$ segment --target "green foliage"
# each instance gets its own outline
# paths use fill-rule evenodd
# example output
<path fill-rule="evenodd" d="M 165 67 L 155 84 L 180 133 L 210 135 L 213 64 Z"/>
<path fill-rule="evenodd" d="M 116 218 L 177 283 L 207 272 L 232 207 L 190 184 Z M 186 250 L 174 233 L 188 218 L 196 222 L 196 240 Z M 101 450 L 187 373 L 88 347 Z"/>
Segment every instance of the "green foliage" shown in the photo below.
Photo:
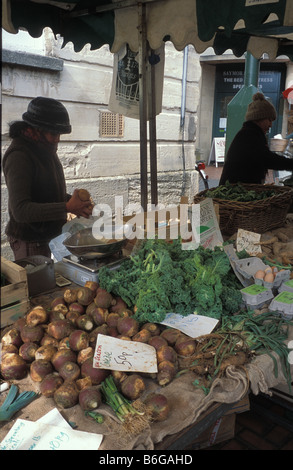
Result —
<path fill-rule="evenodd" d="M 205 193 L 205 196 L 208 197 L 229 200 L 233 200 L 243 202 L 247 202 L 265 199 L 273 196 L 277 193 L 271 189 L 265 189 L 265 188 L 261 191 L 256 191 L 251 189 L 247 189 L 240 183 L 235 184 L 231 184 L 227 181 L 225 184 L 209 190 Z"/>
<path fill-rule="evenodd" d="M 219 246 L 212 250 L 199 247 L 195 250 L 182 250 L 181 239 L 176 239 L 171 244 L 161 239 L 150 239 L 143 242 L 137 253 L 122 263 L 121 267 L 114 271 L 105 266 L 99 271 L 99 280 L 100 286 L 115 295 L 123 298 L 130 309 L 136 307 L 135 315 L 138 321 L 162 322 L 168 312 L 178 313 L 184 316 L 194 313 L 219 318 L 224 313 L 235 313 L 238 309 L 242 300 L 239 290 L 241 286 L 237 284 L 226 253 Z"/>

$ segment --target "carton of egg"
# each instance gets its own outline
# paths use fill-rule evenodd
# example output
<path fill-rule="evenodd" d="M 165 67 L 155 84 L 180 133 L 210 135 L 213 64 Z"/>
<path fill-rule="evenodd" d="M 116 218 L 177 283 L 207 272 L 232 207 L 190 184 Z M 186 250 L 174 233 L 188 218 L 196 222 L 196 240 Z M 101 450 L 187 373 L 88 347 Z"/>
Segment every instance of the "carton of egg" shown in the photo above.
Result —
<path fill-rule="evenodd" d="M 265 269 L 256 271 L 253 276 L 255 284 L 259 285 L 263 285 L 264 287 L 271 288 L 277 288 L 285 281 L 290 279 L 290 269 L 283 269 L 279 270 L 275 267 L 266 266 Z"/>

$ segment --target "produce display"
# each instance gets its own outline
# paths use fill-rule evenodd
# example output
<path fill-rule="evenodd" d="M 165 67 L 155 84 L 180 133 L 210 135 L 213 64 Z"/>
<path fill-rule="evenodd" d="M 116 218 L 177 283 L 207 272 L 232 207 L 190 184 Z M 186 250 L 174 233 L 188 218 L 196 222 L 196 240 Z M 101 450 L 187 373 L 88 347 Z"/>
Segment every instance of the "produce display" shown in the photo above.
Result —
<path fill-rule="evenodd" d="M 210 189 L 205 193 L 206 197 L 228 200 L 232 200 L 242 202 L 247 202 L 260 200 L 268 198 L 273 196 L 277 193 L 272 189 L 265 189 L 262 191 L 256 191 L 252 189 L 248 189 L 240 183 L 232 184 L 227 181 L 224 185 L 221 185 L 215 188 Z"/>
<path fill-rule="evenodd" d="M 147 321 L 161 323 L 168 312 L 174 312 L 184 316 L 195 313 L 220 319 L 222 314 L 230 314 L 237 311 L 241 303 L 240 285 L 232 270 L 229 260 L 222 248 L 217 247 L 213 250 L 200 247 L 195 250 L 182 250 L 181 240 L 179 238 L 171 243 L 161 239 L 151 239 L 144 242 L 137 252 L 128 259 L 124 261 L 119 270 L 114 271 L 104 266 L 99 273 L 99 283 L 102 288 L 123 299 L 129 308 L 134 310 L 136 319 L 140 322 Z"/>
<path fill-rule="evenodd" d="M 119 270 L 113 271 L 102 267 L 99 283 L 90 281 L 79 287 L 59 290 L 49 306 L 36 305 L 26 315 L 4 330 L 2 338 L 1 379 L 11 382 L 21 380 L 29 374 L 31 379 L 38 387 L 39 393 L 54 402 L 57 407 L 63 409 L 80 406 L 86 416 L 100 424 L 105 417 L 98 411 L 102 403 L 108 405 L 119 419 L 123 428 L 130 433 L 140 432 L 147 423 L 166 420 L 171 409 L 163 389 L 177 377 L 192 371 L 196 377 L 192 384 L 195 389 L 201 388 L 207 395 L 215 379 L 224 376 L 227 367 L 232 365 L 244 368 L 255 356 L 266 353 L 273 359 L 275 376 L 279 376 L 275 354 L 279 356 L 283 373 L 290 385 L 292 381 L 288 359 L 289 350 L 285 343 L 290 322 L 271 312 L 258 313 L 242 308 L 239 283 L 222 248 L 208 249 L 182 250 L 180 241 L 146 240 L 130 258 L 123 262 Z M 101 369 L 93 367 L 93 360 L 98 334 L 106 335 L 126 341 L 142 342 L 155 347 L 158 371 L 154 374 Z M 212 333 L 193 338 L 176 329 L 161 324 L 167 312 L 173 311 L 185 315 L 192 313 L 219 318 L 219 324 Z M 158 386 L 158 393 L 146 394 L 146 379 L 154 380 Z M 4 421 L 10 418 L 12 413 L 4 412 L 0 417 Z"/>

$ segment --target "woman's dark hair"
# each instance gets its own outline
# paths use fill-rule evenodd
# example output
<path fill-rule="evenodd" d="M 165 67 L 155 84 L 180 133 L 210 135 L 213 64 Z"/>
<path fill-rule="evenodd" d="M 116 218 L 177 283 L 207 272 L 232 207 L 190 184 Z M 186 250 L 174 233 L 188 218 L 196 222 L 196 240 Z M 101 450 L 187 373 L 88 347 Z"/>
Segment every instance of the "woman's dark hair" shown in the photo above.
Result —
<path fill-rule="evenodd" d="M 23 130 L 29 127 L 27 123 L 23 121 L 14 121 L 9 124 L 9 136 L 10 138 L 14 138 L 20 136 Z"/>

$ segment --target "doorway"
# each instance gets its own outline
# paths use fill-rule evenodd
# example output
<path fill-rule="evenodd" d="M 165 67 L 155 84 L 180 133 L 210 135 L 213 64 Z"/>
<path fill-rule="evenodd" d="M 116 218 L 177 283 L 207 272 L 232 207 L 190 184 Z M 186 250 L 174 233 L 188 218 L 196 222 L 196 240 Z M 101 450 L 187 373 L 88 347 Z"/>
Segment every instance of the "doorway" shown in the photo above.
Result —
<path fill-rule="evenodd" d="M 216 67 L 215 93 L 214 100 L 213 129 L 212 138 L 217 137 L 225 137 L 227 121 L 227 106 L 232 99 L 244 84 L 244 70 L 245 64 L 222 64 Z M 284 100 L 282 96 L 282 92 L 285 88 L 285 84 L 286 68 L 284 64 L 270 65 L 272 64 L 261 64 L 259 74 L 258 88 L 272 103 L 276 107 L 277 118 L 273 123 L 270 133 L 269 138 L 281 133 L 282 129 L 282 123 Z"/>

